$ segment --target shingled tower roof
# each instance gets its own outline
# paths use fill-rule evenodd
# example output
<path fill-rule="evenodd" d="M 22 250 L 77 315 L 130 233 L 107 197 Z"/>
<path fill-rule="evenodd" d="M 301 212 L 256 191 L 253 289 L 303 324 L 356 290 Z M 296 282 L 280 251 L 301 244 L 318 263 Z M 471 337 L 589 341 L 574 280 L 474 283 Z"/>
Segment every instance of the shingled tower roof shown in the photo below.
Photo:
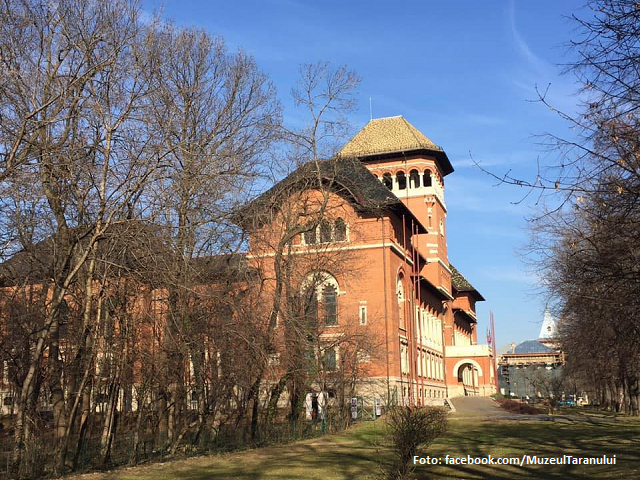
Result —
<path fill-rule="evenodd" d="M 337 155 L 341 157 L 361 157 L 382 156 L 397 153 L 405 153 L 423 151 L 429 152 L 439 160 L 444 176 L 454 171 L 443 149 L 428 138 L 402 116 L 373 119 L 344 146 Z"/>

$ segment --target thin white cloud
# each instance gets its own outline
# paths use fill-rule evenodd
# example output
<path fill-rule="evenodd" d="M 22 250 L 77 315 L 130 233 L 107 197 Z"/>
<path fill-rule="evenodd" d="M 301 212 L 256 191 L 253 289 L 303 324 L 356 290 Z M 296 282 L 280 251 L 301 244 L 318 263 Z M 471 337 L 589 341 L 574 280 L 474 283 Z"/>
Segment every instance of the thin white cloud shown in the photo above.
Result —
<path fill-rule="evenodd" d="M 535 54 L 519 32 L 516 25 L 515 2 L 512 0 L 509 3 L 509 17 L 511 30 L 515 44 L 522 57 L 526 60 L 530 67 L 539 74 L 547 76 L 551 66 Z"/>
<path fill-rule="evenodd" d="M 539 96 L 545 96 L 547 102 L 556 109 L 568 114 L 572 114 L 576 111 L 576 107 L 580 100 L 575 94 L 577 90 L 574 79 L 567 75 L 562 75 L 559 66 L 546 60 L 534 51 L 519 30 L 517 24 L 515 1 L 511 0 L 508 5 L 508 21 L 514 44 L 519 55 L 523 62 L 516 70 L 507 72 L 505 80 L 526 93 L 526 100 L 537 101 Z"/>
<path fill-rule="evenodd" d="M 482 269 L 482 274 L 487 278 L 493 281 L 516 282 L 528 284 L 534 286 L 540 285 L 540 279 L 537 274 L 526 271 L 522 266 L 510 265 L 492 265 Z"/>

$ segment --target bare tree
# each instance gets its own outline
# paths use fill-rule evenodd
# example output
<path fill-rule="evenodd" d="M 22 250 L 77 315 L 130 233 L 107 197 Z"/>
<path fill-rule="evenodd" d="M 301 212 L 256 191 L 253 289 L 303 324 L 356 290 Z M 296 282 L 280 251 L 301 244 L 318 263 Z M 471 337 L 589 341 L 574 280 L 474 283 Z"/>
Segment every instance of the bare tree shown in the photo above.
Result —
<path fill-rule="evenodd" d="M 172 247 L 173 256 L 167 259 L 166 272 L 168 295 L 168 307 L 164 348 L 167 356 L 165 365 L 175 369 L 167 372 L 167 391 L 161 394 L 161 409 L 167 416 L 161 423 L 160 434 L 167 434 L 167 442 L 175 447 L 176 443 L 194 424 L 179 420 L 184 412 L 185 398 L 188 393 L 197 392 L 199 415 L 198 430 L 203 428 L 208 412 L 205 390 L 205 342 L 211 312 L 197 312 L 195 306 L 207 296 L 206 291 L 194 289 L 201 281 L 193 260 L 204 255 L 235 252 L 240 246 L 237 230 L 229 222 L 229 214 L 243 199 L 262 168 L 261 164 L 279 129 L 280 113 L 273 86 L 258 69 L 253 59 L 241 51 L 233 54 L 227 52 L 222 38 L 213 38 L 201 31 L 178 29 L 170 25 L 163 28 L 159 36 L 164 58 L 160 65 L 152 105 L 151 121 L 169 165 L 158 182 L 159 188 L 152 199 L 154 221 L 166 227 L 166 234 Z M 193 366 L 195 385 L 187 392 L 183 381 L 185 361 Z"/>

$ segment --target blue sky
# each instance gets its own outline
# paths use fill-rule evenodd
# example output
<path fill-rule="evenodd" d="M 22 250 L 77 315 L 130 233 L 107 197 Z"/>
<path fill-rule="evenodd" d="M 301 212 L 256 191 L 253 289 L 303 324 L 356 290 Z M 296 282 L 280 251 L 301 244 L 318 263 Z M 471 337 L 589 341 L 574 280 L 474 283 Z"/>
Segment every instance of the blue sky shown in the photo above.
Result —
<path fill-rule="evenodd" d="M 526 217 L 535 214 L 535 195 L 517 203 L 527 192 L 516 187 L 500 186 L 471 163 L 470 156 L 498 174 L 510 170 L 514 175 L 529 179 L 536 174 L 537 163 L 552 164 L 555 155 L 542 149 L 538 135 L 547 132 L 570 136 L 566 126 L 551 110 L 536 102 L 536 85 L 544 90 L 551 83 L 548 98 L 555 106 L 569 113 L 576 111 L 575 83 L 570 75 L 561 76 L 561 64 L 573 58 L 565 43 L 575 35 L 575 25 L 566 16 L 581 11 L 583 1 L 490 1 L 478 2 L 396 1 L 320 1 L 271 0 L 230 2 L 167 0 L 161 3 L 148 0 L 143 5 L 148 12 L 162 5 L 163 15 L 180 25 L 204 28 L 212 34 L 223 36 L 231 50 L 241 48 L 253 55 L 261 68 L 274 82 L 285 107 L 285 121 L 297 123 L 288 96 L 300 65 L 326 59 L 336 65 L 347 64 L 364 78 L 358 93 L 358 111 L 351 117 L 356 130 L 369 120 L 369 100 L 371 96 L 374 117 L 402 115 L 445 150 L 457 171 L 445 178 L 448 212 L 448 239 L 450 259 L 488 300 L 478 305 L 480 341 L 484 340 L 490 309 L 495 313 L 498 346 L 537 337 L 542 321 L 545 297 L 537 289 L 537 275 L 527 269 L 519 256 L 529 240 Z"/>

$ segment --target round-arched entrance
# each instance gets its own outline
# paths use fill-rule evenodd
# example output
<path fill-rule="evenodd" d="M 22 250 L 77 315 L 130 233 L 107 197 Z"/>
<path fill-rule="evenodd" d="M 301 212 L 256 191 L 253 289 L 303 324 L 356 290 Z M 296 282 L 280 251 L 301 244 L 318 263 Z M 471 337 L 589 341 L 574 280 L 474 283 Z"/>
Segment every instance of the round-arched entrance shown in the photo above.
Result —
<path fill-rule="evenodd" d="M 457 362 L 453 369 L 453 374 L 456 379 L 457 377 L 457 394 L 460 396 L 474 396 L 479 394 L 479 377 L 483 375 L 481 366 L 474 359 L 462 359 Z"/>

